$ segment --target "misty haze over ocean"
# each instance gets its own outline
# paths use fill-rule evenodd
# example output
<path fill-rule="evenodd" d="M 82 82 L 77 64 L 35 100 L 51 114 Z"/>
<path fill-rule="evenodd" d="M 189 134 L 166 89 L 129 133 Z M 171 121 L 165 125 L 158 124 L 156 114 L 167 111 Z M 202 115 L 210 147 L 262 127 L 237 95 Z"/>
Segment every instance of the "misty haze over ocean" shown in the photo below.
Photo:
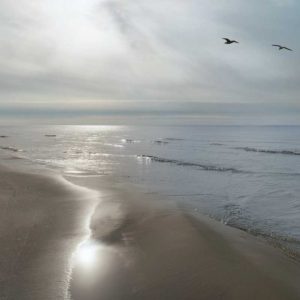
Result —
<path fill-rule="evenodd" d="M 200 300 L 300 300 L 300 89 L 300 1 L 294 0 L 136 0 L 0 0 L 0 300 Z"/>
<path fill-rule="evenodd" d="M 5 124 L 25 123 L 62 124 L 174 124 L 248 124 L 274 125 L 299 124 L 300 105 L 298 100 L 300 91 L 299 54 L 300 44 L 297 33 L 300 23 L 299 18 L 300 2 L 293 0 L 283 0 L 247 1 L 231 0 L 224 2 L 215 0 L 189 1 L 174 0 L 154 1 L 77 0 L 71 1 L 51 0 L 37 1 L 21 0 L 17 2 L 1 0 L 0 8 L 0 123 Z M 283 52 L 271 47 L 275 42 L 290 46 L 295 52 Z M 226 37 L 236 38 L 241 43 L 236 46 L 225 46 L 221 38 Z"/>

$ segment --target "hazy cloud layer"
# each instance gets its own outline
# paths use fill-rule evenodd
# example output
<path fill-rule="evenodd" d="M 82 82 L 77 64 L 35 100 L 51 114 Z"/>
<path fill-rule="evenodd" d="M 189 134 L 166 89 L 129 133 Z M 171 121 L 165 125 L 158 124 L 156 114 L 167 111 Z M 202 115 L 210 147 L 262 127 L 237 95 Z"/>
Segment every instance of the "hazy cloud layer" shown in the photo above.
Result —
<path fill-rule="evenodd" d="M 42 0 L 0 0 L 0 117 L 10 119 L 22 115 L 24 119 L 43 116 L 60 118 L 74 116 L 89 121 L 88 116 L 153 115 L 163 114 L 199 117 L 206 121 L 226 118 L 232 121 L 242 115 L 248 120 L 267 118 L 272 122 L 296 123 L 299 110 L 300 74 L 299 20 L 300 2 L 291 0 L 256 0 L 250 1 L 226 0 L 162 0 L 158 1 L 138 0 Z M 283 52 L 271 47 L 272 43 L 281 43 L 294 48 L 295 52 Z M 224 46 L 221 37 L 231 37 L 240 41 L 240 45 Z"/>

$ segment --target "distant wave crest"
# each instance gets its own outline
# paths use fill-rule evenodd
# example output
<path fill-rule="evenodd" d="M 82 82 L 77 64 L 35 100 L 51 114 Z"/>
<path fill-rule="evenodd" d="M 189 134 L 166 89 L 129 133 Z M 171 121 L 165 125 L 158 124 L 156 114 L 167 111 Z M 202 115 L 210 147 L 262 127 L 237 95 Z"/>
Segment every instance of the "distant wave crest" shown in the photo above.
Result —
<path fill-rule="evenodd" d="M 168 137 L 163 140 L 174 141 L 182 141 L 185 139 L 179 138 L 174 138 Z"/>
<path fill-rule="evenodd" d="M 0 149 L 14 152 L 23 152 L 23 150 L 19 149 L 9 146 L 1 146 Z"/>
<path fill-rule="evenodd" d="M 147 155 L 140 155 L 137 157 L 144 159 L 148 159 L 155 162 L 165 163 L 174 164 L 180 166 L 196 167 L 202 169 L 200 170 L 212 171 L 225 172 L 240 173 L 244 173 L 243 171 L 233 168 L 223 167 L 211 165 L 207 165 L 191 162 L 182 161 L 173 159 L 169 159 L 155 156 Z"/>
<path fill-rule="evenodd" d="M 216 143 L 210 143 L 210 145 L 217 146 L 224 146 L 224 144 L 215 142 Z"/>
<path fill-rule="evenodd" d="M 247 147 L 235 147 L 234 149 L 247 151 L 248 152 L 256 152 L 261 153 L 274 154 L 291 155 L 300 155 L 300 151 L 284 150 L 276 150 L 262 149 Z"/>

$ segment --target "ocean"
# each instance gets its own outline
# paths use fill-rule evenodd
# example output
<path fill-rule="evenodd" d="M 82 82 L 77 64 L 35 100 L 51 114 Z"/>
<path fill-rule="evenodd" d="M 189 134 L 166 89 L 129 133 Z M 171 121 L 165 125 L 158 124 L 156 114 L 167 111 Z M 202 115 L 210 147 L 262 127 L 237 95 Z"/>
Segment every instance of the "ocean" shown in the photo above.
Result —
<path fill-rule="evenodd" d="M 180 209 L 202 213 L 229 225 L 266 238 L 273 243 L 292 252 L 300 253 L 300 126 L 135 126 L 62 126 L 0 126 L 0 155 L 5 164 L 13 164 L 20 160 L 27 164 L 54 169 L 63 174 L 73 176 L 111 176 L 117 181 L 134 183 L 142 188 L 145 193 L 157 193 L 164 199 L 175 201 Z"/>

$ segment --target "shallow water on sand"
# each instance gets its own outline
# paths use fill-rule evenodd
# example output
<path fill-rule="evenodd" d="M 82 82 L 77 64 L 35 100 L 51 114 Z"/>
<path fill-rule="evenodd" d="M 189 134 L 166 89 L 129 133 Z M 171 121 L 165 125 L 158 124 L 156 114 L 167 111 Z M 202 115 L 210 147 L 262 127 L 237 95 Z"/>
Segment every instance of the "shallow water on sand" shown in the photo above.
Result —
<path fill-rule="evenodd" d="M 13 164 L 18 158 L 29 164 L 38 164 L 59 170 L 63 173 L 75 176 L 88 176 L 113 175 L 116 181 L 136 183 L 149 193 L 158 193 L 179 203 L 182 209 L 198 210 L 233 226 L 268 237 L 296 250 L 300 247 L 300 127 L 282 127 L 278 126 L 270 127 L 199 126 L 171 127 L 82 126 L 42 126 L 38 127 L 0 127 L 0 153 L 7 163 Z"/>

